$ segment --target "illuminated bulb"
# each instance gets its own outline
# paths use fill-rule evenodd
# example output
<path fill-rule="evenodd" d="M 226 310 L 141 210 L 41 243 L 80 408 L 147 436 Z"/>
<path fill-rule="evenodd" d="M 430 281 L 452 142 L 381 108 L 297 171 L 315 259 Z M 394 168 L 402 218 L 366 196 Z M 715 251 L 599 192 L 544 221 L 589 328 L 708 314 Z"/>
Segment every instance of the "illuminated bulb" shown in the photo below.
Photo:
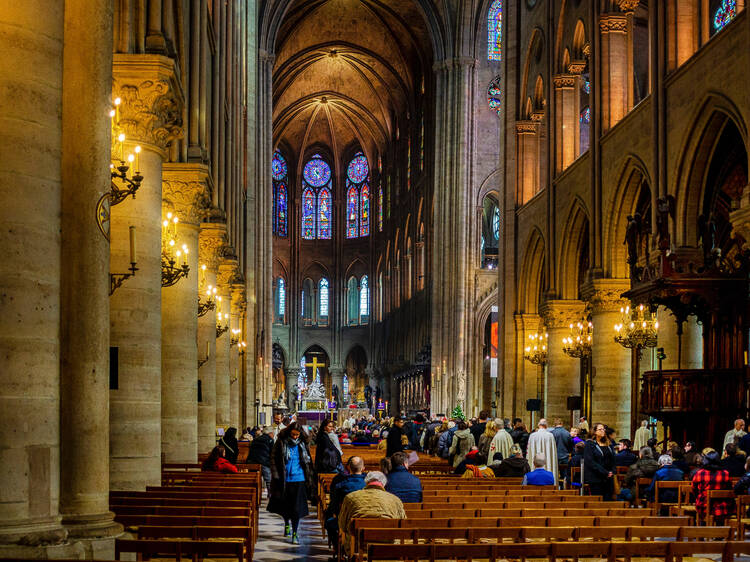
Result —
<path fill-rule="evenodd" d="M 182 248 L 185 254 L 189 253 L 188 252 L 188 249 L 186 245 L 183 244 Z"/>
<path fill-rule="evenodd" d="M 179 220 L 177 216 L 174 216 L 173 221 L 176 225 L 179 221 Z"/>
<path fill-rule="evenodd" d="M 206 270 L 206 266 L 204 263 L 201 267 L 204 272 Z"/>
<path fill-rule="evenodd" d="M 110 110 L 109 114 L 110 118 L 112 118 L 114 117 L 116 113 L 114 109 Z"/>
<path fill-rule="evenodd" d="M 120 97 L 116 97 L 114 101 L 115 106 L 119 106 L 121 102 L 121 98 Z"/>
<path fill-rule="evenodd" d="M 164 220 L 163 223 L 163 227 L 167 227 L 169 223 L 167 222 L 169 221 Z"/>
<path fill-rule="evenodd" d="M 175 244 L 174 240 L 170 240 L 169 243 L 170 246 L 174 246 Z"/>
<path fill-rule="evenodd" d="M 134 150 L 135 150 L 136 153 L 140 153 L 141 151 L 141 146 L 139 145 L 137 145 Z"/>
<path fill-rule="evenodd" d="M 171 221 L 173 214 L 171 212 L 168 212 L 167 215 L 167 219 L 170 219 Z"/>
<path fill-rule="evenodd" d="M 133 154 L 129 154 L 127 160 L 128 158 L 128 162 L 133 163 L 135 158 Z"/>
<path fill-rule="evenodd" d="M 114 169 L 114 164 L 112 163 L 110 163 L 110 169 Z"/>
<path fill-rule="evenodd" d="M 179 250 L 176 251 L 176 256 L 179 257 L 181 256 L 181 251 Z"/>
<path fill-rule="evenodd" d="M 123 142 L 125 141 L 126 137 L 124 133 L 120 133 L 118 136 L 118 141 L 122 143 Z"/>

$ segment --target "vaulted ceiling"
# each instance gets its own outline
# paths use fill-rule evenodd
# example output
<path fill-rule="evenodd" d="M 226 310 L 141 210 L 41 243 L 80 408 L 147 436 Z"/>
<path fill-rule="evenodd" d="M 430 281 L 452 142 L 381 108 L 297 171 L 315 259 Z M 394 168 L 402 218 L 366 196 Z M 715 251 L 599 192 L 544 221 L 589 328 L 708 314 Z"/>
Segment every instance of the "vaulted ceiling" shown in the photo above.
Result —
<path fill-rule="evenodd" d="M 422 87 L 422 78 L 432 65 L 430 41 L 422 14 L 412 0 L 297 0 L 287 12 L 278 34 L 273 79 L 274 144 L 288 146 L 297 158 L 309 156 L 309 149 L 322 144 L 330 148 L 338 166 L 345 151 L 361 146 L 371 163 L 384 153 L 397 128 L 402 127 Z"/>

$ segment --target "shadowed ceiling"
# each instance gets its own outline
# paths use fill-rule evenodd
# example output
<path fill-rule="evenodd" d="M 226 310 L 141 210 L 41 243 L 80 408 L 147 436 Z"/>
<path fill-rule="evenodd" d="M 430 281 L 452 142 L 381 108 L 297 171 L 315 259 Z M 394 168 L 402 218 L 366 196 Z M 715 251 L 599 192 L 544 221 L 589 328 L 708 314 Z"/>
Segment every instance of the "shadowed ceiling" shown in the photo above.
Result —
<path fill-rule="evenodd" d="M 310 147 L 324 145 L 331 148 L 338 167 L 345 152 L 361 146 L 372 165 L 384 151 L 398 128 L 403 126 L 414 105 L 415 96 L 421 92 L 423 73 L 431 68 L 432 58 L 429 38 L 422 14 L 412 0 L 299 0 L 291 6 L 279 31 L 274 68 L 273 97 L 274 145 L 290 147 L 299 165 L 299 155 L 307 157 Z"/>

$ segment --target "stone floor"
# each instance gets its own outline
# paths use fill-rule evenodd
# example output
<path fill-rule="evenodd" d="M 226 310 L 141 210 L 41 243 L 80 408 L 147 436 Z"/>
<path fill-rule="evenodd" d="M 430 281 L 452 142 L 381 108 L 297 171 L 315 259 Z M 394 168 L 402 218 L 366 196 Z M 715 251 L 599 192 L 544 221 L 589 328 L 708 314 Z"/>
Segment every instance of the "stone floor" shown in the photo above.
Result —
<path fill-rule="evenodd" d="M 326 562 L 332 553 L 327 544 L 327 539 L 323 538 L 320 524 L 315 513 L 313 513 L 300 522 L 299 535 L 300 545 L 291 545 L 291 539 L 283 536 L 284 527 L 283 518 L 270 513 L 265 509 L 267 501 L 264 501 L 259 514 L 259 528 L 258 541 L 256 542 L 254 560 L 259 562 L 270 561 L 319 561 Z"/>

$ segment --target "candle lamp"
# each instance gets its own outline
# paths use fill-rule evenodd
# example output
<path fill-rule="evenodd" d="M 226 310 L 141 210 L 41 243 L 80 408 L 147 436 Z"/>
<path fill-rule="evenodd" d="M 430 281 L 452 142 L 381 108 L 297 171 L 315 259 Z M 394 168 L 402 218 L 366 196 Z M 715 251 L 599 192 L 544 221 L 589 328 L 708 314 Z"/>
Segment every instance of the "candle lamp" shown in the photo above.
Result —
<path fill-rule="evenodd" d="M 189 251 L 185 243 L 178 250 L 177 225 L 179 221 L 177 216 L 168 211 L 166 219 L 162 221 L 162 242 L 161 263 L 162 287 L 169 287 L 174 285 L 181 279 L 188 276 L 189 268 L 187 258 Z M 183 262 L 178 265 L 181 260 Z"/>
<path fill-rule="evenodd" d="M 236 329 L 232 329 L 231 331 L 232 335 L 230 339 L 230 347 L 232 347 L 238 344 L 239 342 L 239 335 L 241 331 L 242 330 Z"/>
<path fill-rule="evenodd" d="M 585 318 L 577 323 L 569 324 L 570 334 L 562 340 L 563 346 L 563 352 L 567 355 L 574 358 L 582 358 L 591 355 L 593 336 L 593 323 Z"/>
<path fill-rule="evenodd" d="M 216 335 L 217 340 L 225 333 L 229 330 L 229 314 L 226 313 L 224 314 L 219 313 L 217 316 Z M 224 323 L 223 327 L 221 324 L 223 317 Z"/>
<path fill-rule="evenodd" d="M 126 279 L 135 275 L 138 270 L 136 266 L 136 239 L 135 235 L 136 231 L 136 227 L 131 225 L 129 228 L 129 239 L 130 261 L 129 273 L 110 273 L 110 290 L 109 294 L 110 296 L 114 293 L 116 289 L 120 287 Z"/>
<path fill-rule="evenodd" d="M 542 365 L 546 364 L 547 352 L 547 345 L 548 335 L 545 329 L 543 332 L 529 335 L 529 344 L 524 351 L 524 359 L 536 365 Z"/>
<path fill-rule="evenodd" d="M 621 308 L 622 321 L 614 326 L 615 333 L 614 340 L 626 348 L 639 350 L 647 347 L 651 348 L 657 346 L 657 334 L 659 325 L 655 314 L 646 309 L 643 304 L 633 309 L 629 306 Z"/>
<path fill-rule="evenodd" d="M 209 285 L 206 292 L 207 297 L 206 301 L 202 301 L 200 295 L 198 299 L 198 317 L 201 317 L 208 313 L 210 310 L 214 310 L 216 306 L 215 300 L 217 291 L 216 287 Z M 206 265 L 202 266 L 204 272 Z M 205 282 L 205 276 L 204 279 Z"/>

